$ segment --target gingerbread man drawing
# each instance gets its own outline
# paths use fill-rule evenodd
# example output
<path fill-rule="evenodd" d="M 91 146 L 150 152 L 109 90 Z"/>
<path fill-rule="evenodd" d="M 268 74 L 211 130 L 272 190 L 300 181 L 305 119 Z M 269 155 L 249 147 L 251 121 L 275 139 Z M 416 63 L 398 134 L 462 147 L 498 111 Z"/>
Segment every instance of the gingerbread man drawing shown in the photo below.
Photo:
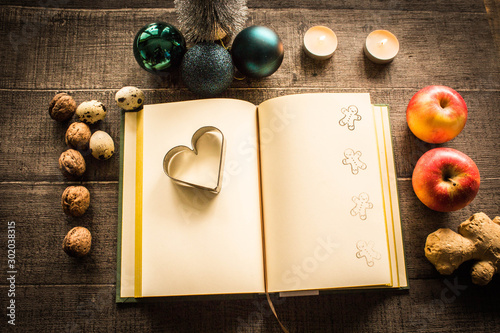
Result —
<path fill-rule="evenodd" d="M 356 258 L 360 259 L 364 257 L 366 260 L 367 265 L 370 267 L 374 266 L 374 260 L 380 260 L 381 258 L 381 254 L 377 252 L 373 249 L 374 245 L 375 244 L 371 241 L 367 243 L 366 241 L 361 240 L 357 242 L 356 246 L 359 251 L 356 254 Z"/>
<path fill-rule="evenodd" d="M 359 173 L 359 170 L 363 170 L 367 168 L 366 164 L 360 160 L 361 155 L 362 155 L 360 151 L 355 152 L 351 149 L 349 148 L 344 151 L 344 155 L 345 157 L 342 161 L 343 165 L 348 165 L 348 163 L 351 167 L 351 172 L 355 175 Z"/>
<path fill-rule="evenodd" d="M 352 105 L 347 108 L 342 108 L 341 111 L 344 115 L 344 116 L 339 122 L 340 125 L 343 126 L 347 125 L 348 129 L 352 131 L 355 129 L 355 121 L 359 121 L 363 118 L 358 114 L 358 109 L 356 106 Z"/>
<path fill-rule="evenodd" d="M 354 216 L 359 215 L 360 219 L 365 221 L 367 217 L 366 212 L 367 209 L 371 209 L 373 208 L 373 204 L 369 201 L 369 197 L 367 193 L 364 192 L 359 195 L 359 197 L 353 196 L 351 200 L 355 203 L 355 207 L 350 211 L 351 215 Z"/>

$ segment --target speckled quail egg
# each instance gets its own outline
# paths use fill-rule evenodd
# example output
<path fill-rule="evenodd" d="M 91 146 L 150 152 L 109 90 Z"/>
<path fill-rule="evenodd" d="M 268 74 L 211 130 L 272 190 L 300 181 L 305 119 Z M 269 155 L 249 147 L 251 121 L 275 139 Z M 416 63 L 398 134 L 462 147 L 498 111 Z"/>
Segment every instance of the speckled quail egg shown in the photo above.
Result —
<path fill-rule="evenodd" d="M 101 160 L 105 160 L 111 157 L 114 153 L 114 149 L 115 149 L 113 140 L 109 134 L 103 131 L 97 131 L 93 133 L 90 139 L 89 146 L 92 155 L 97 159 Z"/>
<path fill-rule="evenodd" d="M 100 120 L 105 119 L 107 111 L 103 103 L 96 100 L 92 100 L 90 101 L 86 101 L 82 103 L 78 106 L 76 110 L 76 114 L 79 118 L 79 120 L 88 124 L 93 124 Z"/>
<path fill-rule="evenodd" d="M 139 88 L 131 86 L 126 86 L 121 89 L 117 92 L 115 96 L 115 100 L 118 106 L 123 109 L 127 111 L 132 111 L 140 109 L 144 103 L 145 97 L 144 93 Z"/>

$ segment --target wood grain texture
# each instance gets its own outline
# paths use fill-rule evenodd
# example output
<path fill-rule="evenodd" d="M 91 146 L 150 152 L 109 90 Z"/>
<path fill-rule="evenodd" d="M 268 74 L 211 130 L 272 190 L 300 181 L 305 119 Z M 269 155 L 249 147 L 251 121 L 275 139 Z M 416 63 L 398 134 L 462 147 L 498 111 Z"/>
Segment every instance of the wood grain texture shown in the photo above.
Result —
<path fill-rule="evenodd" d="M 239 88 L 231 88 L 219 97 L 243 99 L 258 104 L 270 98 L 291 94 L 318 92 L 370 92 L 373 104 L 389 104 L 395 153 L 397 174 L 401 178 L 411 177 L 413 169 L 419 157 L 429 149 L 440 146 L 452 147 L 469 155 L 478 165 L 482 178 L 500 178 L 500 170 L 495 162 L 500 159 L 500 132 L 497 127 L 500 122 L 500 94 L 495 91 L 481 91 L 459 90 L 469 107 L 469 117 L 465 129 L 454 140 L 442 145 L 428 144 L 416 138 L 409 129 L 406 122 L 406 106 L 417 89 L 398 88 L 394 89 L 366 88 L 355 89 L 319 88 L 247 89 Z M 0 181 L 61 181 L 65 180 L 58 168 L 58 159 L 61 153 L 68 148 L 64 142 L 64 136 L 69 123 L 60 123 L 53 120 L 48 116 L 47 105 L 57 91 L 0 91 L 0 100 L 5 101 L 8 106 L 3 112 L 4 121 L 0 122 L 0 151 L 2 155 L 0 162 Z M 117 90 L 82 91 L 64 90 L 72 95 L 77 103 L 94 99 L 101 100 L 107 107 L 109 115 L 101 122 L 90 127 L 94 131 L 100 129 L 109 133 L 115 141 L 116 151 L 120 145 L 119 129 L 120 111 L 113 99 Z M 105 161 L 98 161 L 84 151 L 87 163 L 87 171 L 81 180 L 90 180 L 117 181 L 119 177 L 119 159 L 117 155 Z M 145 90 L 147 103 L 172 102 L 199 98 L 185 89 L 159 89 Z"/>
<path fill-rule="evenodd" d="M 470 278 L 471 263 L 464 263 L 451 277 L 440 276 L 423 254 L 426 236 L 442 226 L 453 229 L 475 212 L 483 211 L 491 217 L 499 215 L 500 155 L 500 62 L 499 7 L 496 0 L 386 0 L 342 0 L 338 1 L 294 0 L 250 0 L 247 25 L 258 24 L 274 28 L 285 44 L 285 59 L 279 70 L 269 78 L 237 80 L 221 97 L 242 99 L 258 104 L 267 99 L 288 94 L 315 92 L 369 92 L 373 103 L 389 104 L 410 290 L 337 293 L 312 297 L 290 298 L 274 303 L 282 322 L 293 332 L 495 332 L 499 330 L 498 296 L 500 292 L 500 278 L 498 274 L 486 288 L 473 285 Z M 48 117 L 47 104 L 58 91 L 70 92 L 78 103 L 92 99 L 103 101 L 109 110 L 107 119 L 91 128 L 104 130 L 112 135 L 118 151 L 120 111 L 114 102 L 114 93 L 124 85 L 135 85 L 145 90 L 148 103 L 172 102 L 200 98 L 187 90 L 178 73 L 161 78 L 141 70 L 133 58 L 131 44 L 137 30 L 147 23 L 158 20 L 178 24 L 172 0 L 87 0 L 3 0 L 0 5 L 0 37 L 4 42 L 0 55 L 0 99 L 2 103 L 0 131 L 0 252 L 5 258 L 7 245 L 7 221 L 16 221 L 16 304 L 17 332 L 281 332 L 264 298 L 210 301 L 172 301 L 159 303 L 115 305 L 119 156 L 99 162 L 86 154 L 88 169 L 81 181 L 68 181 L 58 172 L 57 159 L 66 148 L 63 137 L 69 123 L 57 123 Z M 464 209 L 450 213 L 434 212 L 425 207 L 412 192 L 411 176 L 415 163 L 424 152 L 434 147 L 415 138 L 408 128 L 405 117 L 406 105 L 415 92 L 429 84 L 444 84 L 456 89 L 464 98 L 469 108 L 469 118 L 465 129 L 457 138 L 443 145 L 463 151 L 474 159 L 481 171 L 481 188 L 475 200 Z M 373 64 L 364 57 L 361 49 L 368 32 L 379 28 L 391 30 L 399 39 L 402 49 L 394 62 L 386 66 Z M 331 27 L 339 36 L 339 47 L 330 61 L 313 62 L 302 52 L 302 36 L 309 27 L 322 24 Z M 60 206 L 60 196 L 67 185 L 84 184 L 91 192 L 91 208 L 80 219 L 65 216 Z M 89 257 L 78 260 L 69 257 L 60 249 L 64 236 L 73 226 L 85 226 L 93 233 L 93 246 Z M 5 259 L 1 259 L 0 304 L 4 308 L 8 301 Z"/>
<path fill-rule="evenodd" d="M 246 25 L 264 25 L 273 29 L 280 35 L 285 47 L 285 55 L 283 63 L 279 70 L 271 76 L 260 80 L 251 79 L 234 82 L 233 87 L 248 88 L 321 87 L 336 88 L 353 88 L 420 87 L 431 84 L 442 84 L 458 89 L 480 90 L 500 88 L 499 75 L 499 66 L 486 14 L 481 13 L 431 12 L 343 10 L 278 9 L 274 10 L 251 10 Z M 101 10 L 97 11 L 62 10 L 48 9 L 40 16 L 37 8 L 0 7 L 0 37 L 9 42 L 0 62 L 0 88 L 23 89 L 91 89 L 120 88 L 125 85 L 134 84 L 146 88 L 178 88 L 183 86 L 178 76 L 172 75 L 163 81 L 139 68 L 132 54 L 132 43 L 136 32 L 145 24 L 159 19 L 174 23 L 176 19 L 174 9 Z M 389 29 L 400 39 L 401 49 L 395 61 L 386 66 L 373 64 L 364 57 L 362 49 L 368 32 L 381 28 Z M 302 50 L 302 38 L 307 29 L 314 25 L 326 25 L 335 30 L 339 39 L 339 46 L 332 59 L 319 63 L 308 58 Z"/>
<path fill-rule="evenodd" d="M 16 251 L 18 276 L 17 283 L 22 284 L 92 284 L 115 283 L 116 267 L 116 247 L 118 208 L 118 183 L 78 183 L 72 182 L 50 183 L 22 183 L 17 184 L 0 184 L 0 215 L 3 221 L 14 221 L 16 225 Z M 91 204 L 86 213 L 81 217 L 67 217 L 61 208 L 61 196 L 66 186 L 80 184 L 86 186 L 91 196 Z M 92 254 L 80 259 L 71 258 L 62 251 L 62 242 L 68 231 L 77 226 L 82 226 L 88 228 L 92 235 Z M 7 234 L 7 222 L 0 226 L 1 235 Z M 2 236 L 1 243 L 1 249 L 7 248 L 7 238 Z M 2 284 L 6 283 L 5 279 Z"/>
<path fill-rule="evenodd" d="M 470 285 L 460 277 L 452 276 L 430 280 L 413 280 L 410 291 L 374 291 L 351 293 L 337 293 L 311 297 L 299 297 L 282 299 L 275 302 L 276 310 L 283 324 L 293 332 L 489 332 L 495 332 L 500 324 L 496 302 L 500 289 L 498 283 L 483 288 Z M 281 332 L 276 320 L 268 308 L 264 297 L 254 300 L 194 301 L 168 302 L 128 305 L 114 305 L 114 285 L 86 286 L 76 285 L 64 286 L 29 285 L 18 288 L 20 302 L 18 306 L 19 316 L 17 328 L 19 332 L 227 332 Z M 0 287 L 0 293 L 6 293 L 6 287 Z"/>
<path fill-rule="evenodd" d="M 495 43 L 496 48 L 497 52 L 497 56 L 500 57 L 500 2 L 496 0 L 484 0 L 485 7 L 490 26 Z"/>
<path fill-rule="evenodd" d="M 48 113 L 48 104 L 57 92 L 17 91 L 0 91 L 0 95 L 10 107 L 3 113 L 5 121 L 0 122 L 0 150 L 3 157 L 0 162 L 0 170 L 4 171 L 0 180 L 21 181 L 25 180 L 40 181 L 52 180 L 57 181 L 65 181 L 66 179 L 59 170 L 58 161 L 60 154 L 69 148 L 65 143 L 64 139 L 66 131 L 71 121 L 61 123 L 51 119 Z M 86 100 L 98 100 L 103 102 L 107 107 L 108 112 L 105 120 L 90 126 L 92 131 L 101 130 L 108 132 L 114 138 L 116 155 L 105 161 L 98 160 L 91 156 L 89 151 L 82 151 L 86 161 L 87 170 L 82 178 L 84 180 L 118 180 L 119 170 L 119 160 L 118 153 L 120 141 L 119 128 L 121 112 L 114 101 L 114 92 L 108 91 L 100 91 L 76 93 L 68 92 L 72 94 L 78 104 Z"/>
<path fill-rule="evenodd" d="M 38 183 L 23 182 L 19 183 L 0 183 L 0 215 L 3 221 L 15 221 L 18 235 L 16 255 L 19 259 L 18 284 L 108 284 L 116 282 L 116 247 L 118 208 L 118 184 L 114 182 L 86 182 L 80 183 L 88 188 L 91 195 L 91 204 L 89 210 L 82 217 L 74 218 L 68 217 L 63 213 L 60 202 L 62 193 L 67 186 L 77 184 L 73 182 L 44 182 Z M 410 179 L 398 181 L 401 214 L 404 231 L 405 251 L 409 277 L 422 279 L 439 278 L 439 274 L 425 258 L 423 250 L 427 235 L 439 228 L 457 229 L 458 225 L 474 213 L 481 211 L 493 218 L 499 211 L 498 180 L 487 180 L 483 181 L 477 198 L 466 208 L 453 213 L 441 213 L 432 211 L 423 205 L 414 194 Z M 89 229 L 93 235 L 91 254 L 83 259 L 76 259 L 69 257 L 62 251 L 61 244 L 67 232 L 75 226 L 83 226 Z M 469 278 L 466 264 L 459 274 L 464 280 Z M 0 234 L 7 234 L 7 222 L 0 224 Z M 7 248 L 7 238 L 3 236 L 0 240 L 0 248 Z M 0 285 L 7 284 L 7 280 L 1 280 Z"/>
<path fill-rule="evenodd" d="M 257 0 L 248 0 L 247 5 L 249 9 L 258 8 L 299 8 L 324 9 L 359 9 L 370 10 L 374 9 L 383 10 L 408 10 L 450 12 L 450 11 L 463 12 L 484 12 L 484 5 L 482 1 L 478 0 L 427 0 L 423 1 L 401 0 L 390 0 L 386 1 L 372 0 L 365 0 L 354 2 L 346 0 L 337 1 L 321 0 L 286 1 L 280 0 L 269 0 L 265 1 Z M 105 9 L 132 8 L 174 8 L 174 0 L 150 0 L 134 1 L 120 0 L 112 1 L 90 0 L 85 1 L 71 0 L 3 0 L 2 4 L 9 5 L 33 7 L 66 8 Z"/>

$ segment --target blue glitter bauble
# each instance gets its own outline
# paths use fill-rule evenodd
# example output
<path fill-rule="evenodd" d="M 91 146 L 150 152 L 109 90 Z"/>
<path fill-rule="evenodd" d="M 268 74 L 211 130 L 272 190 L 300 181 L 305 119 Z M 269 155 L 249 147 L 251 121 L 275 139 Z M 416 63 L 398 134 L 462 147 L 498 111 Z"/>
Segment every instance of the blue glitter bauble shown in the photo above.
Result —
<path fill-rule="evenodd" d="M 229 52 L 221 46 L 213 43 L 201 43 L 197 44 L 187 51 L 181 65 L 181 71 L 182 79 L 186 86 L 193 92 L 200 95 L 209 97 L 220 94 L 228 88 L 233 80 L 234 72 L 234 66 Z"/>
<path fill-rule="evenodd" d="M 140 29 L 135 37 L 133 47 L 134 55 L 139 65 L 146 70 L 152 73 L 157 74 L 169 72 L 178 68 L 186 51 L 186 44 L 183 36 L 175 27 L 167 23 L 161 22 L 156 22 L 147 25 Z"/>
<path fill-rule="evenodd" d="M 241 31 L 235 38 L 231 50 L 233 60 L 236 67 L 240 72 L 249 77 L 258 78 L 269 76 L 274 73 L 280 66 L 283 60 L 284 52 L 283 44 L 277 34 L 272 30 L 266 27 L 260 26 L 251 26 Z"/>

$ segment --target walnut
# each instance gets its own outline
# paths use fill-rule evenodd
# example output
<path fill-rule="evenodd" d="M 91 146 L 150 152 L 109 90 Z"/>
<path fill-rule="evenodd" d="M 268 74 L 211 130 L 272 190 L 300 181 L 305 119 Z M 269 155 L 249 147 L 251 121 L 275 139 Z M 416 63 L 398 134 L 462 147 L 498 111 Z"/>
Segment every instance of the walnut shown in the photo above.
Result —
<path fill-rule="evenodd" d="M 57 93 L 49 104 L 49 113 L 52 119 L 59 121 L 65 121 L 72 117 L 76 110 L 76 103 L 74 99 L 69 95 L 65 93 Z"/>
<path fill-rule="evenodd" d="M 86 164 L 84 159 L 80 152 L 76 150 L 72 149 L 68 149 L 60 155 L 59 162 L 59 167 L 63 175 L 68 178 L 72 178 L 79 177 L 83 175 L 86 169 Z"/>
<path fill-rule="evenodd" d="M 79 122 L 73 122 L 68 128 L 65 135 L 65 141 L 67 145 L 73 148 L 81 150 L 85 150 L 88 148 L 91 135 L 90 129 L 85 123 Z"/>
<path fill-rule="evenodd" d="M 75 257 L 82 257 L 86 255 L 90 251 L 91 247 L 91 239 L 92 239 L 90 231 L 84 227 L 75 227 L 68 232 L 63 241 L 62 247 L 65 252 L 70 256 Z"/>
<path fill-rule="evenodd" d="M 89 206 L 90 202 L 90 194 L 86 187 L 82 186 L 68 186 L 63 193 L 61 199 L 61 204 L 64 212 L 68 215 L 76 217 L 81 216 L 85 213 Z"/>

